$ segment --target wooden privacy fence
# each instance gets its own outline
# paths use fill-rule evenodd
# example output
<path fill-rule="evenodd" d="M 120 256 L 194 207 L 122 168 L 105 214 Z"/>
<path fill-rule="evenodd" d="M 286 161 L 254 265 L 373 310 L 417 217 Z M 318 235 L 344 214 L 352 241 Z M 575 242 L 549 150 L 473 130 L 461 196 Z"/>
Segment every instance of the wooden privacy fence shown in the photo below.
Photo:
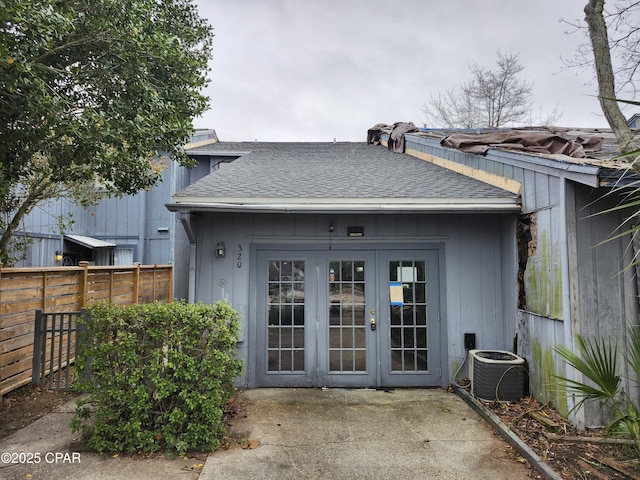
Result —
<path fill-rule="evenodd" d="M 0 398 L 5 394 L 31 381 L 34 350 L 34 339 L 35 311 L 40 309 L 47 313 L 60 312 L 76 312 L 97 301 L 110 300 L 117 304 L 126 305 L 137 303 L 150 303 L 154 301 L 169 302 L 173 297 L 173 276 L 172 266 L 145 266 L 137 264 L 129 266 L 91 266 L 85 261 L 77 267 L 14 268 L 0 268 Z"/>

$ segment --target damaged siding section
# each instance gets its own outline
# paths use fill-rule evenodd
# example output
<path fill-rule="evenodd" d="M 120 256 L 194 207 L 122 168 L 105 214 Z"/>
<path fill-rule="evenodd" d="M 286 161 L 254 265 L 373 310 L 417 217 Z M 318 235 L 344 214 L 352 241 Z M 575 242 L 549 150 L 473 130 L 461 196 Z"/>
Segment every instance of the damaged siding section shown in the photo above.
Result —
<path fill-rule="evenodd" d="M 562 321 L 563 315 L 563 287 L 562 260 L 560 244 L 560 236 L 556 232 L 558 224 L 555 219 L 557 209 L 548 208 L 520 216 L 517 232 L 518 238 L 519 270 L 518 275 L 519 289 L 518 308 L 545 317 Z"/>
<path fill-rule="evenodd" d="M 523 213 L 519 218 L 517 233 L 518 257 L 518 291 L 517 332 L 518 338 L 517 353 L 528 360 L 531 394 L 542 403 L 550 403 L 563 413 L 567 412 L 567 394 L 555 388 L 555 375 L 564 373 L 563 363 L 559 362 L 553 350 L 554 346 L 565 342 L 564 301 L 563 269 L 565 263 L 562 254 L 563 227 L 562 202 L 559 195 L 564 185 L 558 177 L 525 171 L 523 175 L 524 183 L 528 188 L 523 188 Z"/>
<path fill-rule="evenodd" d="M 564 374 L 563 363 L 559 363 L 553 350 L 554 346 L 564 343 L 564 327 L 563 316 L 563 276 L 560 244 L 559 225 L 553 222 L 554 214 L 558 209 L 548 208 L 520 216 L 517 232 L 519 270 L 518 275 L 519 290 L 517 319 L 518 353 L 528 360 L 531 393 L 539 402 L 551 404 L 566 415 L 568 409 L 566 393 L 556 388 L 556 375 Z"/>
<path fill-rule="evenodd" d="M 527 304 L 526 292 L 524 278 L 528 260 L 535 251 L 536 243 L 534 239 L 535 224 L 536 221 L 535 214 L 526 214 L 519 217 L 516 230 L 518 254 L 518 272 L 517 276 L 518 282 L 518 309 L 522 310 L 526 310 Z"/>
<path fill-rule="evenodd" d="M 534 217 L 534 222 L 531 223 L 531 238 L 528 249 L 529 256 L 526 263 L 526 267 L 523 275 L 524 289 L 526 297 L 526 310 L 553 319 L 562 319 L 563 308 L 562 293 L 563 286 L 562 281 L 562 262 L 558 235 L 553 235 L 551 219 L 551 208 L 537 213 Z"/>

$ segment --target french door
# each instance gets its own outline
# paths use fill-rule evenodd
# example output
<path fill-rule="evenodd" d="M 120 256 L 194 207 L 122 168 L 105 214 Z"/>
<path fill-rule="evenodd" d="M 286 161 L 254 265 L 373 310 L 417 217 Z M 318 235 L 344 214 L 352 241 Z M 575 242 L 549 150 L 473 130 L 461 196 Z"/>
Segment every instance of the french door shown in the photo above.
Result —
<path fill-rule="evenodd" d="M 312 251 L 264 250 L 257 252 L 256 273 L 256 348 L 255 369 L 257 386 L 347 386 L 360 387 L 433 386 L 441 384 L 440 317 L 437 250 L 366 250 Z"/>

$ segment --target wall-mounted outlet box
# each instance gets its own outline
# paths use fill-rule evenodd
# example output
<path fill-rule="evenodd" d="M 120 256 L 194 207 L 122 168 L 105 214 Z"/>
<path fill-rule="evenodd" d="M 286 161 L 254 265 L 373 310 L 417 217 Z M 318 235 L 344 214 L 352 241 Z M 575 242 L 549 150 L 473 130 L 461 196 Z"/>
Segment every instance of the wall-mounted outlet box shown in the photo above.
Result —
<path fill-rule="evenodd" d="M 475 333 L 465 333 L 464 336 L 464 346 L 466 350 L 469 350 L 476 349 L 476 337 Z"/>

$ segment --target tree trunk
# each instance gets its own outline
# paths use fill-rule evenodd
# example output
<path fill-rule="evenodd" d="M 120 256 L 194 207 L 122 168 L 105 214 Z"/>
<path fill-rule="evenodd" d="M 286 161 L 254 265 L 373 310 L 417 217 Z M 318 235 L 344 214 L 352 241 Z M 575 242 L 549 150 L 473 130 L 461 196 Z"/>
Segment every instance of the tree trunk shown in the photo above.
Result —
<path fill-rule="evenodd" d="M 605 0 L 589 0 L 584 10 L 593 52 L 599 92 L 599 101 L 605 117 L 615 136 L 623 154 L 627 154 L 638 149 L 638 145 L 635 141 L 626 119 L 622 113 L 616 100 L 615 82 L 607 32 L 607 26 L 603 14 Z M 632 155 L 628 158 L 633 169 L 640 174 L 640 158 L 636 155 Z"/>
<path fill-rule="evenodd" d="M 27 213 L 23 203 L 6 226 L 0 238 L 0 260 L 5 266 L 10 267 L 14 265 L 14 259 L 10 254 L 10 243 L 22 220 Z"/>
<path fill-rule="evenodd" d="M 55 198 L 55 193 L 47 190 L 51 187 L 51 182 L 45 178 L 41 178 L 32 179 L 28 186 L 28 194 L 22 201 L 18 209 L 14 211 L 10 221 L 4 225 L 4 229 L 0 237 L 0 261 L 6 266 L 13 266 L 15 260 L 11 254 L 11 242 L 14 236 L 25 216 L 31 212 L 39 201 L 49 198 Z M 11 212 L 3 212 L 9 214 Z"/>

